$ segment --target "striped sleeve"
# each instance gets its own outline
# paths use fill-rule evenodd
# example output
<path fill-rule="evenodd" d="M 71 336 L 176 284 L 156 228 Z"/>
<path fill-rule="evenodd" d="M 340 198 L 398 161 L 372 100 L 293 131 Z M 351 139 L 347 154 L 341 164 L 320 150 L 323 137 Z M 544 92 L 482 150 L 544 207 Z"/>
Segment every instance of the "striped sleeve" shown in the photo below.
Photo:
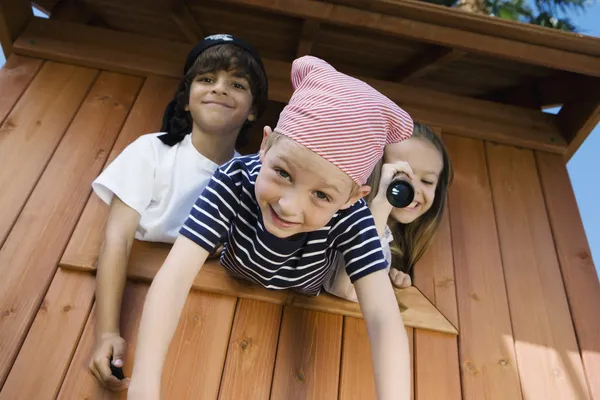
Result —
<path fill-rule="evenodd" d="M 191 240 L 211 253 L 215 250 L 221 240 L 225 238 L 233 220 L 236 216 L 240 201 L 237 189 L 234 180 L 219 168 L 215 173 L 202 193 L 198 198 L 192 208 L 188 217 L 180 231 L 181 234 Z"/>
<path fill-rule="evenodd" d="M 364 201 L 360 201 L 348 209 L 348 215 L 344 216 L 334 228 L 334 229 L 339 236 L 335 239 L 335 247 L 343 255 L 346 265 L 346 271 L 350 279 L 353 283 L 357 280 L 378 270 L 386 269 L 387 264 L 371 212 Z"/>

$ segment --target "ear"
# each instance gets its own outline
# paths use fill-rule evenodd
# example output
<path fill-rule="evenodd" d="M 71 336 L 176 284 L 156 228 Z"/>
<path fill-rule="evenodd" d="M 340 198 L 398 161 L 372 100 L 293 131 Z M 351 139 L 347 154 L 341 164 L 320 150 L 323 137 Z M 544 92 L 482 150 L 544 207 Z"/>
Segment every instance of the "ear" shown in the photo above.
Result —
<path fill-rule="evenodd" d="M 267 137 L 273 132 L 269 126 L 265 126 L 263 129 L 263 139 L 261 143 L 260 150 L 260 159 L 263 163 L 263 159 L 266 152 L 265 147 Z"/>
<path fill-rule="evenodd" d="M 251 122 L 256 120 L 256 117 L 254 113 L 250 113 L 247 118 L 247 120 Z"/>
<path fill-rule="evenodd" d="M 190 110 L 189 104 L 187 104 L 184 106 L 184 110 L 189 112 Z"/>
<path fill-rule="evenodd" d="M 370 193 L 371 189 L 372 188 L 368 185 L 362 185 L 357 191 L 354 195 L 350 197 L 348 201 L 341 207 L 342 210 L 348 208 L 358 201 L 360 199 L 366 196 Z"/>

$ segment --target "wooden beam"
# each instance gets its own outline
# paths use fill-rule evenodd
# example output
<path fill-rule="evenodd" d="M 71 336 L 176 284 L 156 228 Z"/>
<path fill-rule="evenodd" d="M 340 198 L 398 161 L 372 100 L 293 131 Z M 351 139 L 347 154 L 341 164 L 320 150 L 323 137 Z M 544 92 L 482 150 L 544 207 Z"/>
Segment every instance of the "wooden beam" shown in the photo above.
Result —
<path fill-rule="evenodd" d="M 467 55 L 464 51 L 443 47 L 434 47 L 431 50 L 418 54 L 403 65 L 402 65 L 390 76 L 390 80 L 398 82 L 405 82 L 423 77 Z"/>
<path fill-rule="evenodd" d="M 580 97 L 570 102 L 566 103 L 558 113 L 558 123 L 564 138 L 569 145 L 564 157 L 568 161 L 573 155 L 600 121 L 600 87 L 595 88 L 590 88 L 585 92 L 580 93 Z"/>
<path fill-rule="evenodd" d="M 268 290 L 260 286 L 244 280 L 236 279 L 221 266 L 218 260 L 213 259 L 207 261 L 194 281 L 192 288 L 202 291 L 283 305 L 289 305 L 306 309 L 354 317 L 362 319 L 362 314 L 359 304 L 342 299 L 326 293 L 313 297 L 305 296 L 292 291 L 284 290 Z M 458 331 L 417 288 L 411 287 L 406 289 L 395 289 L 396 298 L 405 323 L 408 326 L 437 331 L 456 335 Z M 127 275 L 131 279 L 147 282 L 152 281 L 167 256 L 171 246 L 166 244 L 134 241 L 131 252 Z M 71 258 L 70 264 L 61 263 L 60 267 L 65 269 L 96 272 L 97 255 L 82 255 L 78 258 Z"/>
<path fill-rule="evenodd" d="M 443 128 L 447 132 L 518 146 L 563 154 L 567 144 L 561 136 L 556 123 L 556 117 L 539 111 L 484 101 L 396 83 L 357 76 L 406 109 L 414 119 Z M 145 76 L 154 75 L 181 78 L 181 68 L 189 51 L 189 45 L 88 26 L 50 20 L 34 19 L 15 43 L 15 51 L 21 54 L 125 73 Z M 291 64 L 286 62 L 264 59 L 269 81 L 269 100 L 287 103 L 292 93 L 290 74 Z"/>
<path fill-rule="evenodd" d="M 545 78 L 533 80 L 514 87 L 493 92 L 480 97 L 482 99 L 533 108 L 537 109 L 549 106 L 561 105 L 578 97 L 578 92 L 587 92 L 591 86 L 597 86 L 600 78 L 586 76 L 570 73 L 559 73 Z"/>
<path fill-rule="evenodd" d="M 0 43 L 6 59 L 13 53 L 13 43 L 26 27 L 29 21 L 33 18 L 33 14 L 30 2 L 25 0 L 0 0 Z"/>
<path fill-rule="evenodd" d="M 296 54 L 297 58 L 310 54 L 320 27 L 320 23 L 316 21 L 307 20 L 303 22 L 303 27 L 301 35 Z"/>
<path fill-rule="evenodd" d="M 54 7 L 50 16 L 51 19 L 72 22 L 76 22 L 86 24 L 91 21 L 93 16 L 91 11 L 85 3 L 77 0 L 60 0 Z"/>
<path fill-rule="evenodd" d="M 593 76 L 600 76 L 600 55 L 592 56 L 545 46 L 537 45 L 499 37 L 419 21 L 397 16 L 386 15 L 381 13 L 313 0 L 289 0 L 285 1 L 261 0 L 220 0 L 221 3 L 247 7 L 251 7 L 304 19 L 310 19 L 330 24 L 374 31 L 390 35 L 453 48 L 469 52 L 483 54 L 540 66 L 581 73 Z"/>
<path fill-rule="evenodd" d="M 183 0 L 176 2 L 172 11 L 171 18 L 178 26 L 189 42 L 195 45 L 197 43 L 205 37 L 205 35 L 191 12 Z"/>
<path fill-rule="evenodd" d="M 387 15 L 394 16 L 444 27 L 458 29 L 462 31 L 480 33 L 487 36 L 507 39 L 518 42 L 554 48 L 565 51 L 595 56 L 600 56 L 600 39 L 595 37 L 552 29 L 531 24 L 522 23 L 492 16 L 463 12 L 450 7 L 442 6 L 419 0 L 328 0 L 327 2 Z"/>

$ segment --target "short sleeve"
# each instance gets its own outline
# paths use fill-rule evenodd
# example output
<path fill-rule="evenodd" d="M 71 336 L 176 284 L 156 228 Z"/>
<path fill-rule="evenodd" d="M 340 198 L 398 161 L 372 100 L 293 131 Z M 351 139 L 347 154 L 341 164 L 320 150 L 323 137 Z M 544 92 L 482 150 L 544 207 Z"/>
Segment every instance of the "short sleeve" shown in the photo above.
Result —
<path fill-rule="evenodd" d="M 196 201 L 180 231 L 181 234 L 191 240 L 211 253 L 215 250 L 218 244 L 226 235 L 232 222 L 237 214 L 237 211 L 240 204 L 240 198 L 235 182 L 220 167 L 212 177 L 208 184 Z"/>
<path fill-rule="evenodd" d="M 343 255 L 346 266 L 346 271 L 352 283 L 363 277 L 381 269 L 386 270 L 387 263 L 382 250 L 382 244 L 378 235 L 372 215 L 364 201 L 360 201 L 347 210 L 350 215 L 343 218 L 343 221 L 333 228 L 340 234 L 336 239 L 336 249 Z"/>
<path fill-rule="evenodd" d="M 105 169 L 92 184 L 93 191 L 106 203 L 110 205 L 114 194 L 118 196 L 123 202 L 141 214 L 151 203 L 156 164 L 156 153 L 150 141 L 154 137 L 148 136 L 142 136 L 125 148 Z"/>

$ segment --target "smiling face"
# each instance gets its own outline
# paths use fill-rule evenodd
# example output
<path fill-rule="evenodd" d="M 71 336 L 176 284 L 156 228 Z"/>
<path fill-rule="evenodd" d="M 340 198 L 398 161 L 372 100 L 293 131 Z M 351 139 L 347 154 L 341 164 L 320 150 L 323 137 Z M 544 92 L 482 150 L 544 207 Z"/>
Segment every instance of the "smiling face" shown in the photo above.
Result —
<path fill-rule="evenodd" d="M 232 70 L 218 70 L 197 75 L 193 80 L 190 88 L 188 109 L 192 115 L 194 123 L 194 128 L 206 133 L 232 132 L 236 134 L 247 119 L 255 119 L 251 113 L 253 98 L 248 80 L 244 75 Z"/>
<path fill-rule="evenodd" d="M 412 183 L 415 190 L 415 194 L 414 201 L 408 207 L 402 208 L 394 208 L 390 216 L 403 224 L 411 223 L 428 211 L 434 202 L 436 189 L 443 166 L 443 161 L 442 156 L 433 144 L 426 140 L 419 138 L 413 137 L 398 143 L 386 146 L 384 157 L 384 163 L 391 163 L 399 161 L 403 161 L 408 163 L 414 172 L 415 179 Z"/>
<path fill-rule="evenodd" d="M 356 190 L 352 180 L 349 176 L 334 165 L 307 148 L 284 136 L 280 136 L 271 147 L 264 150 L 264 144 L 260 154 L 262 165 L 256 181 L 255 191 L 258 204 L 262 213 L 265 227 L 270 233 L 280 238 L 286 238 L 299 233 L 318 230 L 326 225 L 337 211 L 350 206 L 369 191 L 368 187 L 364 186 Z"/>

